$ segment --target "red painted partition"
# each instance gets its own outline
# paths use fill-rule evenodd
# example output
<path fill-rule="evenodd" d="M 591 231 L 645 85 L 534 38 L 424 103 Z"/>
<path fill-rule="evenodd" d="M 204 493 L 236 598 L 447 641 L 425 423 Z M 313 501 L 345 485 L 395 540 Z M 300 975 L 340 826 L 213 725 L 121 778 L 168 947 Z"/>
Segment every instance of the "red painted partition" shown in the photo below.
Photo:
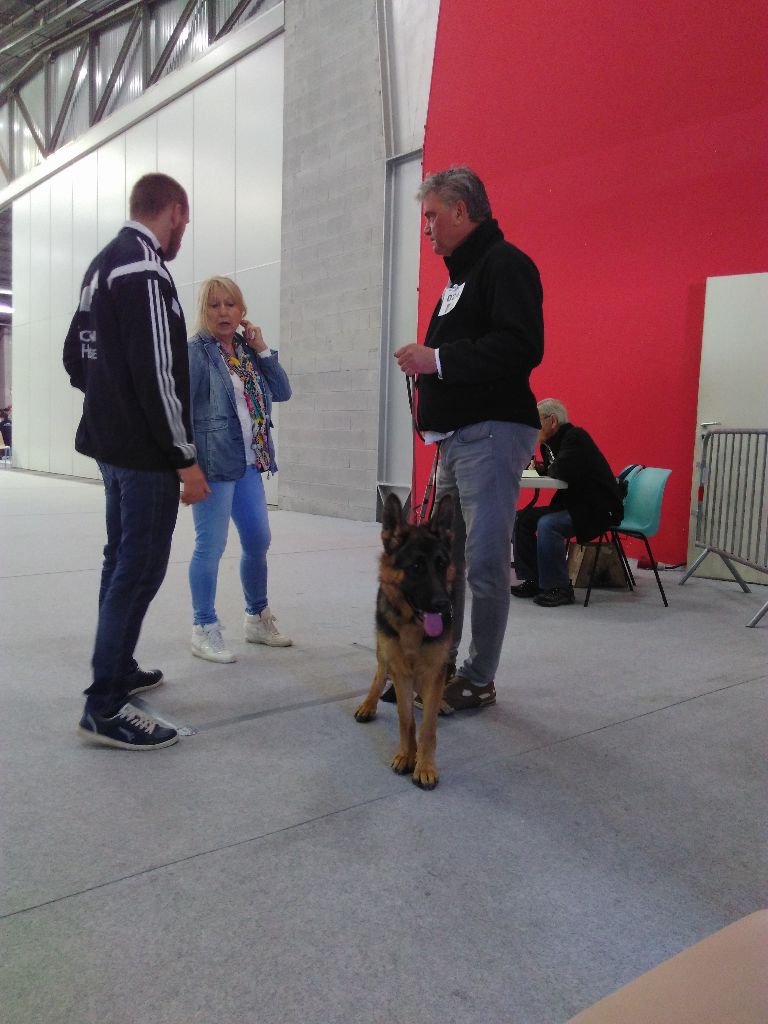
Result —
<path fill-rule="evenodd" d="M 686 556 L 705 285 L 706 277 L 768 271 L 768 7 L 763 0 L 742 0 L 730 6 L 719 0 L 653 0 L 646 4 L 607 4 L 593 0 L 544 3 L 539 0 L 442 0 L 424 149 L 424 173 L 461 163 L 470 164 L 485 181 L 494 211 L 507 237 L 534 258 L 543 277 L 547 352 L 532 380 L 537 397 L 561 397 L 574 422 L 589 429 L 617 471 L 630 461 L 671 468 L 660 533 L 653 549 L 661 562 L 682 562 Z M 425 243 L 422 251 L 419 312 L 420 338 L 446 279 L 445 266 Z M 418 495 L 422 490 L 432 457 L 419 446 L 416 457 Z"/>

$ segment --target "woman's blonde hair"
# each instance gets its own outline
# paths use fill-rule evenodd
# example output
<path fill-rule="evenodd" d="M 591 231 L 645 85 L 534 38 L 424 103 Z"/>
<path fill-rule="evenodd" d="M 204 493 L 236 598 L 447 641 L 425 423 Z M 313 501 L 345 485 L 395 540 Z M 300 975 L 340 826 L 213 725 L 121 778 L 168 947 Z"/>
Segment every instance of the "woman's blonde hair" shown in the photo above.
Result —
<path fill-rule="evenodd" d="M 196 312 L 195 332 L 210 334 L 210 330 L 208 322 L 208 302 L 212 292 L 216 290 L 222 291 L 225 295 L 233 300 L 242 310 L 243 317 L 245 317 L 247 309 L 241 289 L 236 282 L 227 277 L 214 276 L 204 281 L 200 287 Z"/>

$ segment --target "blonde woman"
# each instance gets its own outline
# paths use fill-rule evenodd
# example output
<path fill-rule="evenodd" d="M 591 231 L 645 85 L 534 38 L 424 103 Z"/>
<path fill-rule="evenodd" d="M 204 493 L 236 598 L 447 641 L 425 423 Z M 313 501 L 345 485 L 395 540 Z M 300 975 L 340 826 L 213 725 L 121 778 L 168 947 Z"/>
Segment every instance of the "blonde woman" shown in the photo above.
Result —
<path fill-rule="evenodd" d="M 245 319 L 246 306 L 240 287 L 228 277 L 212 277 L 202 284 L 199 295 L 196 334 L 188 341 L 194 439 L 200 464 L 212 491 L 207 500 L 193 507 L 196 541 L 189 572 L 194 618 L 191 646 L 193 655 L 213 662 L 230 663 L 237 659 L 226 647 L 215 607 L 219 563 L 225 549 L 230 518 L 238 529 L 242 550 L 240 573 L 245 601 L 245 640 L 282 648 L 293 642 L 279 632 L 267 600 L 267 553 L 271 538 L 262 474 L 277 471 L 271 428 L 271 402 L 288 400 L 292 394 L 289 382 L 276 353 L 265 344 L 261 329 Z"/>

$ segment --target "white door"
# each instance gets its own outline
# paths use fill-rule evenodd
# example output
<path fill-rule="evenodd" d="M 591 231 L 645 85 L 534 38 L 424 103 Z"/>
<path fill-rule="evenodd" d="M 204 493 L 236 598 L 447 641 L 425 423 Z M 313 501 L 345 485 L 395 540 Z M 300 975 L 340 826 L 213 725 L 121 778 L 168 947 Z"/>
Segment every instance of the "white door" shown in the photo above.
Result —
<path fill-rule="evenodd" d="M 715 423 L 724 427 L 752 427 L 768 429 L 768 273 L 715 277 L 707 279 L 699 387 L 697 433 L 691 506 L 692 514 L 688 550 L 689 565 L 702 551 L 694 545 L 702 424 Z M 695 574 L 721 579 L 733 579 L 719 556 L 709 555 Z M 745 567 L 736 566 L 746 581 L 766 584 L 768 577 Z"/>

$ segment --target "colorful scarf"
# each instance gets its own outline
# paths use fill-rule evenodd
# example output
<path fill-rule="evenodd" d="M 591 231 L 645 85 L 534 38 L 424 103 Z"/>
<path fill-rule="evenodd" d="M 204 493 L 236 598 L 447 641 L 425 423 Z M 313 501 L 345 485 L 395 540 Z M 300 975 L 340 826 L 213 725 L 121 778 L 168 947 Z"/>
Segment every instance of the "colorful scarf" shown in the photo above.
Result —
<path fill-rule="evenodd" d="M 270 470 L 270 455 L 268 443 L 266 405 L 264 393 L 259 374 L 255 367 L 253 358 L 244 348 L 240 339 L 235 340 L 235 355 L 231 356 L 218 346 L 231 375 L 237 375 L 242 382 L 246 404 L 251 418 L 253 429 L 252 447 L 256 457 L 256 467 L 261 473 Z"/>

